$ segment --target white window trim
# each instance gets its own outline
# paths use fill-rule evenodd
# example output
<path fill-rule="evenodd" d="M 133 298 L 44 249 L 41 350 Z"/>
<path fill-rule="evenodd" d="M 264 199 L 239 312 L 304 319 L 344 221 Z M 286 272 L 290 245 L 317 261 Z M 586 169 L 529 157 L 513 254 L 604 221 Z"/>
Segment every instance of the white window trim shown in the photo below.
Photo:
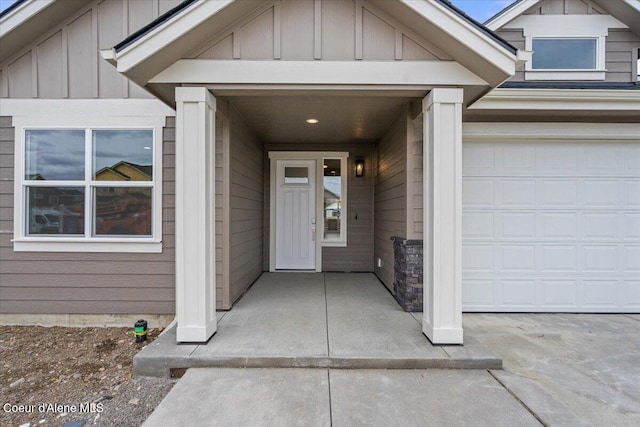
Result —
<path fill-rule="evenodd" d="M 533 51 L 533 39 L 553 39 L 558 40 L 585 39 L 596 40 L 596 61 L 595 68 L 591 69 L 533 69 L 533 59 L 525 63 L 525 80 L 576 80 L 580 81 L 597 80 L 605 80 L 606 76 L 605 59 L 605 44 L 606 36 L 585 35 L 581 36 L 577 35 L 568 36 L 558 35 L 532 36 L 525 37 L 525 49 L 529 51 Z M 534 57 L 536 52 L 533 52 Z"/>
<path fill-rule="evenodd" d="M 525 50 L 532 50 L 532 38 L 597 38 L 596 68 L 592 70 L 532 70 L 532 61 L 528 61 L 525 66 L 525 80 L 572 80 L 576 81 L 597 80 L 606 80 L 605 53 L 606 48 L 605 41 L 610 28 L 629 28 L 611 15 L 521 15 L 504 25 L 503 29 L 522 29 L 525 37 Z"/>
<path fill-rule="evenodd" d="M 166 116 L 113 116 L 103 115 L 96 111 L 91 111 L 96 115 L 60 116 L 59 110 L 51 115 L 25 116 L 14 116 L 13 123 L 15 130 L 14 191 L 14 236 L 13 241 L 14 251 L 51 252 L 103 252 L 158 253 L 162 252 L 162 134 Z M 148 129 L 153 131 L 154 154 L 153 203 L 152 237 L 88 237 L 84 236 L 74 237 L 67 236 L 61 237 L 26 236 L 26 198 L 24 173 L 25 169 L 25 141 L 26 129 L 57 129 Z M 86 195 L 85 204 L 91 203 L 90 195 Z M 82 181 L 84 186 L 87 181 Z"/>

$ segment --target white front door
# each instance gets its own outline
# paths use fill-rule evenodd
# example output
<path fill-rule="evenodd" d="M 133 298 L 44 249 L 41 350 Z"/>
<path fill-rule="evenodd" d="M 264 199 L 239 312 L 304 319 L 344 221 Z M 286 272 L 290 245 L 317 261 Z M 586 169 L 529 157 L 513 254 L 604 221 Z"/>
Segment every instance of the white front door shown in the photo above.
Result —
<path fill-rule="evenodd" d="M 315 270 L 316 264 L 315 220 L 316 180 L 316 160 L 276 160 L 276 201 L 275 209 L 276 225 L 275 242 L 276 262 L 275 269 L 280 270 Z"/>

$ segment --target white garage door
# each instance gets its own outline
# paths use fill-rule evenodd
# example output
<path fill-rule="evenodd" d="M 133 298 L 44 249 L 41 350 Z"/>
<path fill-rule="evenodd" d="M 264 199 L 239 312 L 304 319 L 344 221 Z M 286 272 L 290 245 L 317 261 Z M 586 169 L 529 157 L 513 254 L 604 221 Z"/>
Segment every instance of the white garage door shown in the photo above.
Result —
<path fill-rule="evenodd" d="M 538 142 L 470 143 L 463 144 L 463 311 L 616 312 L 640 312 L 640 142 Z"/>

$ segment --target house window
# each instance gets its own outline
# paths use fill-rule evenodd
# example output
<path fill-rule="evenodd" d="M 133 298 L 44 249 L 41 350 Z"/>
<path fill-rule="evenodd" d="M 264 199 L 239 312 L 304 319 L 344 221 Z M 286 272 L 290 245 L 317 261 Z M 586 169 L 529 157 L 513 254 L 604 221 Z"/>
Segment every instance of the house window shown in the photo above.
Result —
<path fill-rule="evenodd" d="M 24 128 L 23 133 L 19 178 L 20 190 L 16 206 L 23 206 L 22 213 L 17 213 L 16 250 L 109 251 L 158 252 L 161 247 L 151 248 L 148 243 L 160 243 L 160 217 L 159 158 L 155 128 L 68 128 Z M 147 247 L 133 247 L 141 242 Z"/>
<path fill-rule="evenodd" d="M 322 215 L 323 233 L 323 244 L 330 247 L 332 244 L 343 245 L 346 243 L 346 217 L 345 213 L 346 209 L 346 157 L 344 158 L 323 158 L 323 211 Z"/>
<path fill-rule="evenodd" d="M 532 63 L 532 69 L 537 70 L 593 70 L 597 68 L 597 39 L 593 38 L 533 38 L 532 43 L 533 54 Z"/>

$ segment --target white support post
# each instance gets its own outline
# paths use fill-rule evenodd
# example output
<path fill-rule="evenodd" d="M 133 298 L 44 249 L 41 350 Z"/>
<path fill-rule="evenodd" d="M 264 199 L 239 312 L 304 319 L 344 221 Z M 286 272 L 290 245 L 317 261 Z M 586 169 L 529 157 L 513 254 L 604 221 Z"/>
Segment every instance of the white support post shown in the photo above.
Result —
<path fill-rule="evenodd" d="M 205 87 L 176 87 L 177 116 L 176 127 L 176 176 L 175 180 L 176 192 L 176 298 L 177 342 L 206 342 L 216 331 L 215 234 L 215 122 L 216 100 Z"/>
<path fill-rule="evenodd" d="M 461 289 L 461 258 L 462 150 L 462 113 L 463 89 L 435 88 L 424 98 L 422 107 L 424 128 L 423 143 L 424 245 L 423 332 L 433 344 L 463 344 Z"/>

